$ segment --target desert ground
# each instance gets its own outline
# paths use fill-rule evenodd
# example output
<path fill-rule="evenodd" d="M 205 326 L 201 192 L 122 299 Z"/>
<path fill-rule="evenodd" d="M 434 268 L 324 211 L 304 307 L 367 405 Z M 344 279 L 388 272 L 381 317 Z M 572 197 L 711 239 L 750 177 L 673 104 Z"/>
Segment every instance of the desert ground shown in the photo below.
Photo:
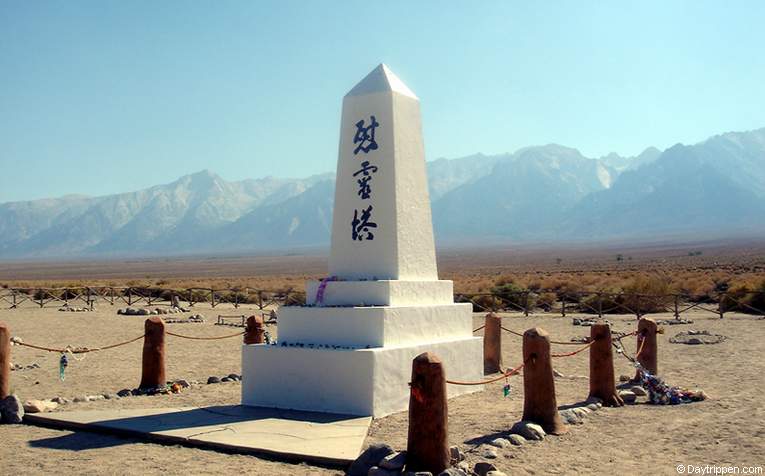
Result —
<path fill-rule="evenodd" d="M 765 321 L 754 316 L 730 313 L 722 320 L 709 313 L 694 312 L 682 316 L 695 322 L 690 325 L 665 326 L 665 333 L 659 336 L 659 372 L 670 384 L 703 389 L 710 397 L 707 401 L 677 406 L 654 406 L 643 402 L 621 408 L 605 408 L 589 415 L 584 424 L 573 426 L 568 434 L 499 450 L 495 466 L 508 474 L 618 474 L 676 474 L 676 464 L 765 465 L 765 406 L 762 402 L 765 367 Z M 281 462 L 272 459 L 150 443 L 100 434 L 54 430 L 30 425 L 5 425 L 0 428 L 0 474 L 86 473 L 101 474 L 236 474 L 343 474 L 342 469 Z M 39 368 L 12 371 L 12 388 L 24 400 L 104 394 L 137 386 L 140 377 L 141 341 L 118 348 L 89 354 L 81 361 L 71 361 L 63 383 L 58 378 L 58 354 L 17 346 L 12 347 L 13 362 L 25 367 L 38 363 Z M 176 395 L 145 396 L 67 404 L 55 410 L 181 406 L 202 406 L 239 403 L 240 384 L 233 382 L 206 385 L 207 377 L 240 373 L 240 337 L 202 342 L 167 337 L 167 378 L 201 382 Z M 142 335 L 144 316 L 117 316 L 115 307 L 102 303 L 92 312 L 59 312 L 56 308 L 1 310 L 0 317 L 25 342 L 46 346 L 102 346 Z M 471 463 L 485 459 L 481 457 L 482 444 L 505 433 L 522 415 L 523 396 L 522 379 L 517 376 L 511 378 L 511 394 L 504 398 L 502 391 L 503 381 L 487 385 L 483 391 L 449 400 L 449 437 L 451 445 L 459 445 Z M 563 376 L 555 379 L 559 407 L 582 401 L 588 394 L 588 357 L 585 351 L 577 356 L 554 360 L 554 366 Z M 589 328 L 572 325 L 572 316 L 503 314 L 505 327 L 520 332 L 532 327 L 543 327 L 557 340 L 589 335 Z M 365 444 L 384 442 L 398 449 L 406 449 L 407 412 L 375 420 Z M 234 333 L 241 329 L 213 325 L 216 315 L 246 313 L 255 311 L 199 307 L 193 311 L 205 315 L 205 324 L 167 324 L 169 331 L 196 336 L 220 336 Z M 690 328 L 725 335 L 728 339 L 717 345 L 670 344 L 669 337 Z M 520 361 L 520 339 L 511 334 L 503 333 L 503 365 L 514 366 Z M 635 329 L 635 316 L 608 316 L 616 332 Z M 615 356 L 616 375 L 634 373 L 628 360 Z M 625 343 L 628 353 L 636 350 L 632 337 Z M 571 351 L 572 346 L 553 346 L 553 352 Z M 482 325 L 482 314 L 474 314 L 475 327 Z M 275 336 L 279 335 L 275 325 L 269 331 Z M 651 316 L 669 319 L 670 315 Z"/>
<path fill-rule="evenodd" d="M 676 406 L 653 406 L 640 399 L 636 405 L 600 409 L 565 435 L 500 450 L 493 463 L 508 474 L 639 474 L 676 474 L 677 464 L 765 466 L 765 406 L 762 402 L 765 367 L 765 321 L 755 315 L 727 312 L 722 320 L 713 313 L 695 309 L 681 314 L 694 324 L 669 326 L 659 336 L 659 373 L 669 384 L 705 390 L 708 401 Z M 522 287 L 598 290 L 625 290 L 638 275 L 647 275 L 670 291 L 704 296 L 722 284 L 734 288 L 765 286 L 765 242 L 656 244 L 636 246 L 524 247 L 472 251 L 448 250 L 438 254 L 441 279 L 454 279 L 456 292 L 487 292 L 499 282 L 513 281 Z M 212 474 L 248 472 L 254 474 L 343 474 L 343 469 L 282 462 L 270 458 L 230 454 L 84 432 L 62 431 L 27 425 L 0 425 L 0 474 L 92 473 L 97 474 Z M 221 288 L 248 286 L 263 289 L 302 289 L 304 279 L 323 276 L 327 259 L 319 255 L 252 257 L 204 257 L 133 260 L 51 262 L 41 261 L 0 263 L 0 287 L 141 286 L 181 289 L 197 286 Z M 25 369 L 11 372 L 12 388 L 23 400 L 110 394 L 139 384 L 142 342 L 138 341 L 118 348 L 87 354 L 83 360 L 71 359 L 63 382 L 58 379 L 58 354 L 19 346 L 12 347 L 13 361 Z M 235 405 L 240 401 L 240 383 L 206 384 L 208 377 L 240 373 L 240 336 L 219 340 L 187 340 L 167 336 L 167 377 L 192 381 L 192 386 L 179 394 L 135 397 L 64 404 L 54 411 L 140 407 Z M 15 310 L 0 302 L 0 320 L 8 324 L 13 334 L 32 344 L 54 347 L 77 346 L 100 347 L 142 335 L 144 316 L 117 316 L 117 307 L 99 300 L 93 312 L 59 312 L 55 301 L 43 310 L 29 302 Z M 481 455 L 487 441 L 505 434 L 522 415 L 523 397 L 522 376 L 514 376 L 509 397 L 503 397 L 503 380 L 486 386 L 483 391 L 449 400 L 449 440 L 463 450 L 471 464 L 484 459 Z M 555 359 L 557 404 L 562 407 L 582 401 L 588 394 L 588 354 L 583 352 L 575 357 Z M 503 314 L 505 327 L 520 332 L 533 327 L 545 328 L 556 341 L 589 335 L 589 328 L 571 325 L 576 314 L 536 313 L 524 317 L 522 313 Z M 228 304 L 213 308 L 202 302 L 192 310 L 205 316 L 205 324 L 167 324 L 168 331 L 194 336 L 231 336 L 242 329 L 213 325 L 218 315 L 258 314 L 257 307 L 247 305 L 235 310 Z M 365 444 L 385 442 L 400 450 L 406 447 L 408 418 L 405 412 L 374 420 Z M 727 336 L 724 342 L 712 345 L 670 344 L 669 338 L 690 328 Z M 517 336 L 503 333 L 503 366 L 510 367 L 520 363 L 521 343 Z M 626 332 L 635 329 L 635 315 L 606 315 L 615 331 Z M 627 360 L 615 354 L 616 375 L 635 372 Z M 553 352 L 568 352 L 573 346 L 553 345 Z M 636 352 L 632 337 L 625 341 L 627 352 Z M 483 314 L 475 313 L 475 329 L 483 323 Z M 671 314 L 651 314 L 652 319 L 672 319 Z M 278 338 L 278 325 L 268 328 Z"/>

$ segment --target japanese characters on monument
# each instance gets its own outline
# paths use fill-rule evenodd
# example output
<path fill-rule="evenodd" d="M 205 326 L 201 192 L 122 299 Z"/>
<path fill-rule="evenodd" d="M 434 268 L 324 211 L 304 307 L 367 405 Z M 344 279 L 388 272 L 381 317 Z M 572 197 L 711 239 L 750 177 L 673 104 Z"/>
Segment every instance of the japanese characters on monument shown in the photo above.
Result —
<path fill-rule="evenodd" d="M 367 124 L 364 118 L 355 123 L 357 129 L 353 139 L 354 148 L 353 153 L 355 157 L 365 157 L 369 152 L 378 150 L 378 145 L 375 139 L 375 129 L 380 126 L 374 115 L 371 115 Z M 351 224 L 352 241 L 374 240 L 374 234 L 372 230 L 379 226 L 371 219 L 374 207 L 370 202 L 367 207 L 355 208 Z M 361 200 L 370 201 L 372 196 L 372 175 L 378 171 L 378 167 L 371 164 L 369 160 L 364 160 L 360 162 L 360 169 L 353 173 L 359 187 L 357 193 Z"/>

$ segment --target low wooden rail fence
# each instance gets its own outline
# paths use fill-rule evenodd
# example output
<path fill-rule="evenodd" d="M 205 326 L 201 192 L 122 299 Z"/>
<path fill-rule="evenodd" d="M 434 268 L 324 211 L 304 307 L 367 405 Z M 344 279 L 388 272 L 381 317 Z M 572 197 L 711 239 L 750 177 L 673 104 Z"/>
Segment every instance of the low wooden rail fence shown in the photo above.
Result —
<path fill-rule="evenodd" d="M 214 308 L 223 305 L 229 305 L 237 308 L 244 304 L 254 305 L 261 310 L 281 305 L 300 304 L 305 302 L 304 293 L 292 290 L 267 290 L 244 288 L 221 289 L 205 288 L 173 289 L 136 287 L 107 287 L 57 288 L 0 288 L 0 308 L 9 309 L 17 309 L 25 306 L 44 307 L 64 307 L 83 306 L 91 310 L 97 304 L 137 306 L 151 306 L 164 305 L 171 306 L 176 302 L 192 307 L 199 304 L 207 304 Z"/>
<path fill-rule="evenodd" d="M 571 313 L 580 313 L 602 316 L 610 314 L 633 315 L 639 318 L 647 314 L 658 313 L 672 313 L 676 319 L 680 319 L 682 315 L 694 310 L 710 313 L 722 318 L 726 312 L 741 312 L 765 317 L 765 291 L 722 292 L 712 296 L 690 296 L 682 294 L 669 294 L 657 295 L 595 291 L 567 292 L 541 289 L 512 291 L 499 293 L 455 293 L 455 302 L 471 303 L 475 312 L 515 312 L 527 315 L 534 312 L 553 313 L 565 316 Z M 175 289 L 136 287 L 105 287 L 58 288 L 0 288 L 0 308 L 15 309 L 25 306 L 47 307 L 60 306 L 67 307 L 81 305 L 89 309 L 100 303 L 112 305 L 143 306 L 171 305 L 175 302 L 181 302 L 190 307 L 204 303 L 212 308 L 225 305 L 236 308 L 246 304 L 255 306 L 261 310 L 287 305 L 304 305 L 305 293 L 291 289 L 281 290 L 271 290 L 248 288 L 228 288 L 224 289 L 202 288 Z"/>

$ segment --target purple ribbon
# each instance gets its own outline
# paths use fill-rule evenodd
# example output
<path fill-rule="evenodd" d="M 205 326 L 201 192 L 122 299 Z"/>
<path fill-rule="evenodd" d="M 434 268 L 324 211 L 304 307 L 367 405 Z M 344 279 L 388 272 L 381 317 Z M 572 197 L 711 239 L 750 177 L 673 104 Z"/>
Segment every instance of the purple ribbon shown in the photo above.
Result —
<path fill-rule="evenodd" d="M 315 304 L 319 305 L 323 304 L 325 290 L 328 282 L 333 281 L 337 281 L 339 277 L 335 276 L 330 276 L 332 277 L 322 278 L 318 287 L 316 295 Z"/>

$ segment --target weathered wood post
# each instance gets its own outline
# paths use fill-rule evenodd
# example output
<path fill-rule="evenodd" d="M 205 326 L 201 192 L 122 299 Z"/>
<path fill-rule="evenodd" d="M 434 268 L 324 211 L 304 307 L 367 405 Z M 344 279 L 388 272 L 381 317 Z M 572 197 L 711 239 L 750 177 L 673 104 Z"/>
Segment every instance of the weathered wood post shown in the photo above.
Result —
<path fill-rule="evenodd" d="M 139 388 L 143 389 L 159 387 L 166 384 L 165 367 L 165 325 L 163 320 L 159 317 L 151 317 L 146 319 L 145 324 L 145 332 L 142 359 L 142 376 Z"/>
<path fill-rule="evenodd" d="M 244 340 L 244 344 L 260 344 L 265 343 L 264 333 L 265 335 L 265 326 L 263 318 L 259 316 L 252 315 L 247 318 L 246 328 L 243 340 Z"/>
<path fill-rule="evenodd" d="M 483 340 L 484 374 L 492 374 L 500 371 L 501 359 L 501 318 L 493 313 L 488 313 L 485 317 L 484 333 Z"/>
<path fill-rule="evenodd" d="M 637 336 L 637 360 L 650 374 L 657 375 L 658 370 L 657 355 L 658 348 L 657 343 L 657 332 L 658 330 L 656 322 L 650 318 L 642 318 L 638 321 Z M 634 380 L 640 380 L 637 372 Z"/>
<path fill-rule="evenodd" d="M 612 342 L 611 330 L 609 325 L 602 322 L 599 322 L 591 326 L 591 339 L 593 343 L 590 347 L 590 385 L 589 398 L 597 398 L 602 400 L 604 406 L 623 406 L 624 402 L 616 391 L 613 361 Z"/>
<path fill-rule="evenodd" d="M 0 322 L 0 399 L 4 398 L 10 394 L 10 374 L 11 354 L 10 331 L 8 327 L 4 322 Z"/>
<path fill-rule="evenodd" d="M 539 424 L 548 433 L 558 435 L 566 433 L 568 429 L 563 423 L 558 412 L 550 350 L 550 342 L 548 333 L 541 328 L 532 328 L 525 332 L 523 338 L 523 357 L 525 365 L 523 370 L 524 386 L 524 405 L 523 420 Z"/>
<path fill-rule="evenodd" d="M 448 444 L 448 419 L 445 376 L 442 361 L 432 353 L 426 352 L 414 358 L 412 367 L 411 388 L 409 407 L 409 421 L 407 451 L 407 472 L 427 471 L 437 475 L 449 467 L 450 455 Z"/>

